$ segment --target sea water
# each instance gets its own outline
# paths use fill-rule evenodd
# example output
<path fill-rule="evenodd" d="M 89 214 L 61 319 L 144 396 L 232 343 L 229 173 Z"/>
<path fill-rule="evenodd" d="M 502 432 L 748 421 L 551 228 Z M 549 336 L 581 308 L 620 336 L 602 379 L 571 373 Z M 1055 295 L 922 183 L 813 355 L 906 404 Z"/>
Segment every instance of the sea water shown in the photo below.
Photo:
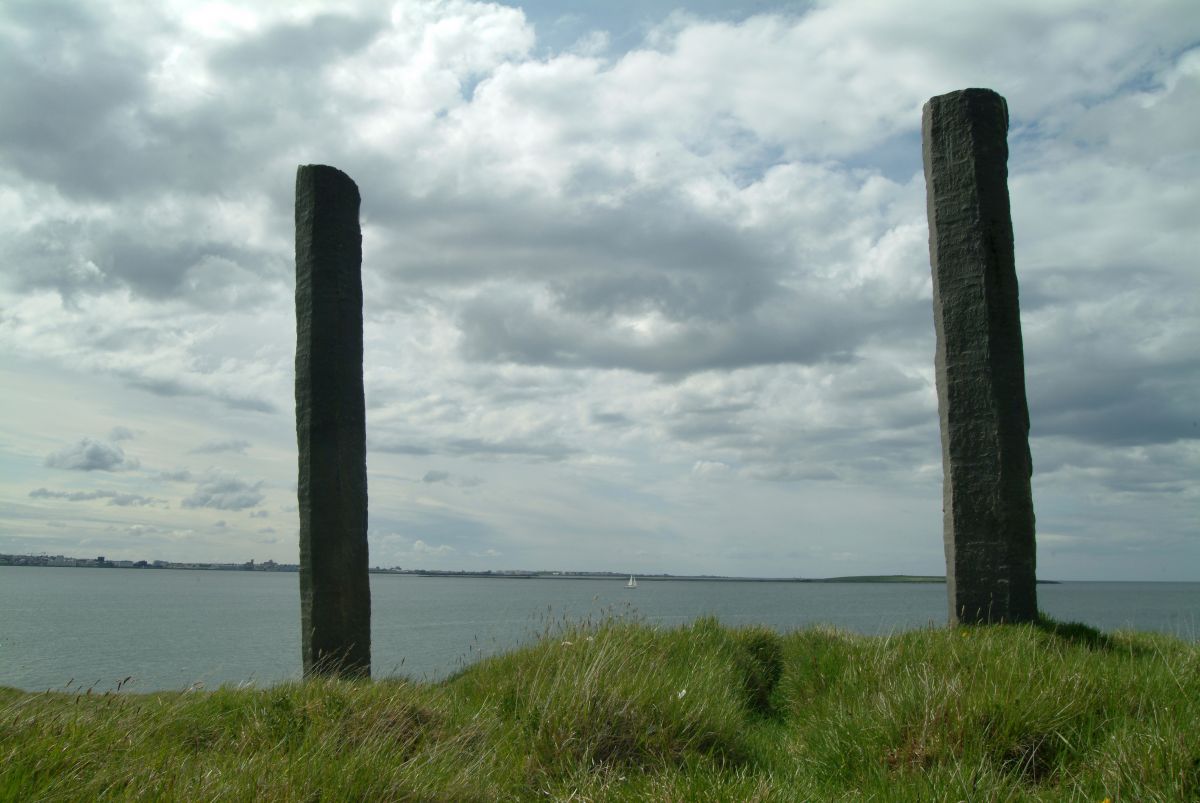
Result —
<path fill-rule="evenodd" d="M 299 587 L 296 573 L 95 568 L 0 567 L 0 685 L 36 690 L 67 688 L 146 691 L 232 684 L 267 685 L 300 677 Z M 781 632 L 820 624 L 872 635 L 945 623 L 947 595 L 943 584 L 880 584 L 700 581 L 666 581 L 640 577 L 637 589 L 625 589 L 625 580 L 457 578 L 372 574 L 372 675 L 437 680 L 482 657 L 527 643 L 564 619 L 577 621 L 611 615 L 628 616 L 662 627 L 676 627 L 708 614 L 729 625 L 764 624 Z M 1129 629 L 1165 632 L 1193 641 L 1200 638 L 1200 583 L 1071 583 L 1038 586 L 1040 608 L 1058 619 L 1084 622 L 1104 630 Z"/>

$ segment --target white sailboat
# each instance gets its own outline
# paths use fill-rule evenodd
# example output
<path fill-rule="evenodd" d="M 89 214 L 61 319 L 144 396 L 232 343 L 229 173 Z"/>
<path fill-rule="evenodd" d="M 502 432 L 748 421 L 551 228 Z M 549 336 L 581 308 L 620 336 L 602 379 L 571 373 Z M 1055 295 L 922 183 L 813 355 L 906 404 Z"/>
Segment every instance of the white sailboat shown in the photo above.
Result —
<path fill-rule="evenodd" d="M 635 589 L 638 587 L 636 578 L 631 574 L 630 577 L 625 587 L 625 588 L 630 589 Z"/>

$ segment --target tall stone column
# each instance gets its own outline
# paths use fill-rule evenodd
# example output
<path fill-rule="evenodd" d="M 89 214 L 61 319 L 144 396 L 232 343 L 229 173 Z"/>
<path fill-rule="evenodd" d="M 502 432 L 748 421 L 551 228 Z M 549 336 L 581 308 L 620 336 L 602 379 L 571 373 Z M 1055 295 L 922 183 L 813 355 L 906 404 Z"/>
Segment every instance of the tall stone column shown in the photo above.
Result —
<path fill-rule="evenodd" d="M 1030 481 L 1032 465 L 1028 442 L 1029 420 L 1025 389 L 1022 339 L 1007 180 L 1007 107 L 1004 98 L 988 89 L 967 89 L 932 98 L 923 109 L 923 144 L 936 342 L 935 364 L 944 474 L 944 538 L 951 623 L 1020 622 L 1037 618 L 1034 515 Z"/>
<path fill-rule="evenodd" d="M 296 419 L 299 454 L 300 572 L 303 669 L 306 677 L 317 674 L 370 676 L 370 597 L 368 569 L 366 460 L 361 267 L 360 197 L 356 184 L 340 170 L 322 165 L 303 165 L 297 170 L 295 212 L 296 242 Z"/>

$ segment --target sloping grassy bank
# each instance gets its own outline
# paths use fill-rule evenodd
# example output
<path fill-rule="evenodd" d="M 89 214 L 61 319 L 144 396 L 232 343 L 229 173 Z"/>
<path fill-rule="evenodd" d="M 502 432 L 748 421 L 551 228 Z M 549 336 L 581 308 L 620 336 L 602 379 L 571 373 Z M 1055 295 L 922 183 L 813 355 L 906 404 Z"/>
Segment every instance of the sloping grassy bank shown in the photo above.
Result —
<path fill-rule="evenodd" d="M 816 629 L 780 636 L 758 628 L 732 630 L 710 619 L 668 632 L 621 620 L 562 628 L 532 647 L 484 661 L 439 684 L 325 681 L 252 690 L 144 694 L 33 694 L 0 689 L 0 800 L 184 799 L 189 800 L 881 800 L 1200 800 L 1200 648 L 1168 637 L 1126 634 L 1106 636 L 1084 627 L 1054 625 L 923 630 L 881 639 Z"/>

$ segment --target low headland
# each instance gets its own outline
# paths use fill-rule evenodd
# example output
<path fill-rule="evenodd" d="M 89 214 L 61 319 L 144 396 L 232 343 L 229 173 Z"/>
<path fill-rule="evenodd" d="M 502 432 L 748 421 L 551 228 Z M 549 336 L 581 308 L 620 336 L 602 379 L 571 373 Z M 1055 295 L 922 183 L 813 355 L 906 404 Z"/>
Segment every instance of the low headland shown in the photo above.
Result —
<path fill-rule="evenodd" d="M 1030 625 L 932 628 L 873 638 L 818 628 L 781 634 L 759 627 L 729 628 L 708 617 L 678 629 L 659 629 L 631 619 L 609 617 L 593 622 L 549 621 L 537 644 L 477 662 L 442 682 L 313 680 L 262 688 L 227 688 L 141 694 L 78 686 L 38 694 L 0 688 L 0 800 L 176 799 L 181 800 L 669 800 L 1091 800 L 1200 800 L 1200 646 L 1165 635 L 1119 632 L 1106 635 L 1086 626 L 1042 620 Z"/>

